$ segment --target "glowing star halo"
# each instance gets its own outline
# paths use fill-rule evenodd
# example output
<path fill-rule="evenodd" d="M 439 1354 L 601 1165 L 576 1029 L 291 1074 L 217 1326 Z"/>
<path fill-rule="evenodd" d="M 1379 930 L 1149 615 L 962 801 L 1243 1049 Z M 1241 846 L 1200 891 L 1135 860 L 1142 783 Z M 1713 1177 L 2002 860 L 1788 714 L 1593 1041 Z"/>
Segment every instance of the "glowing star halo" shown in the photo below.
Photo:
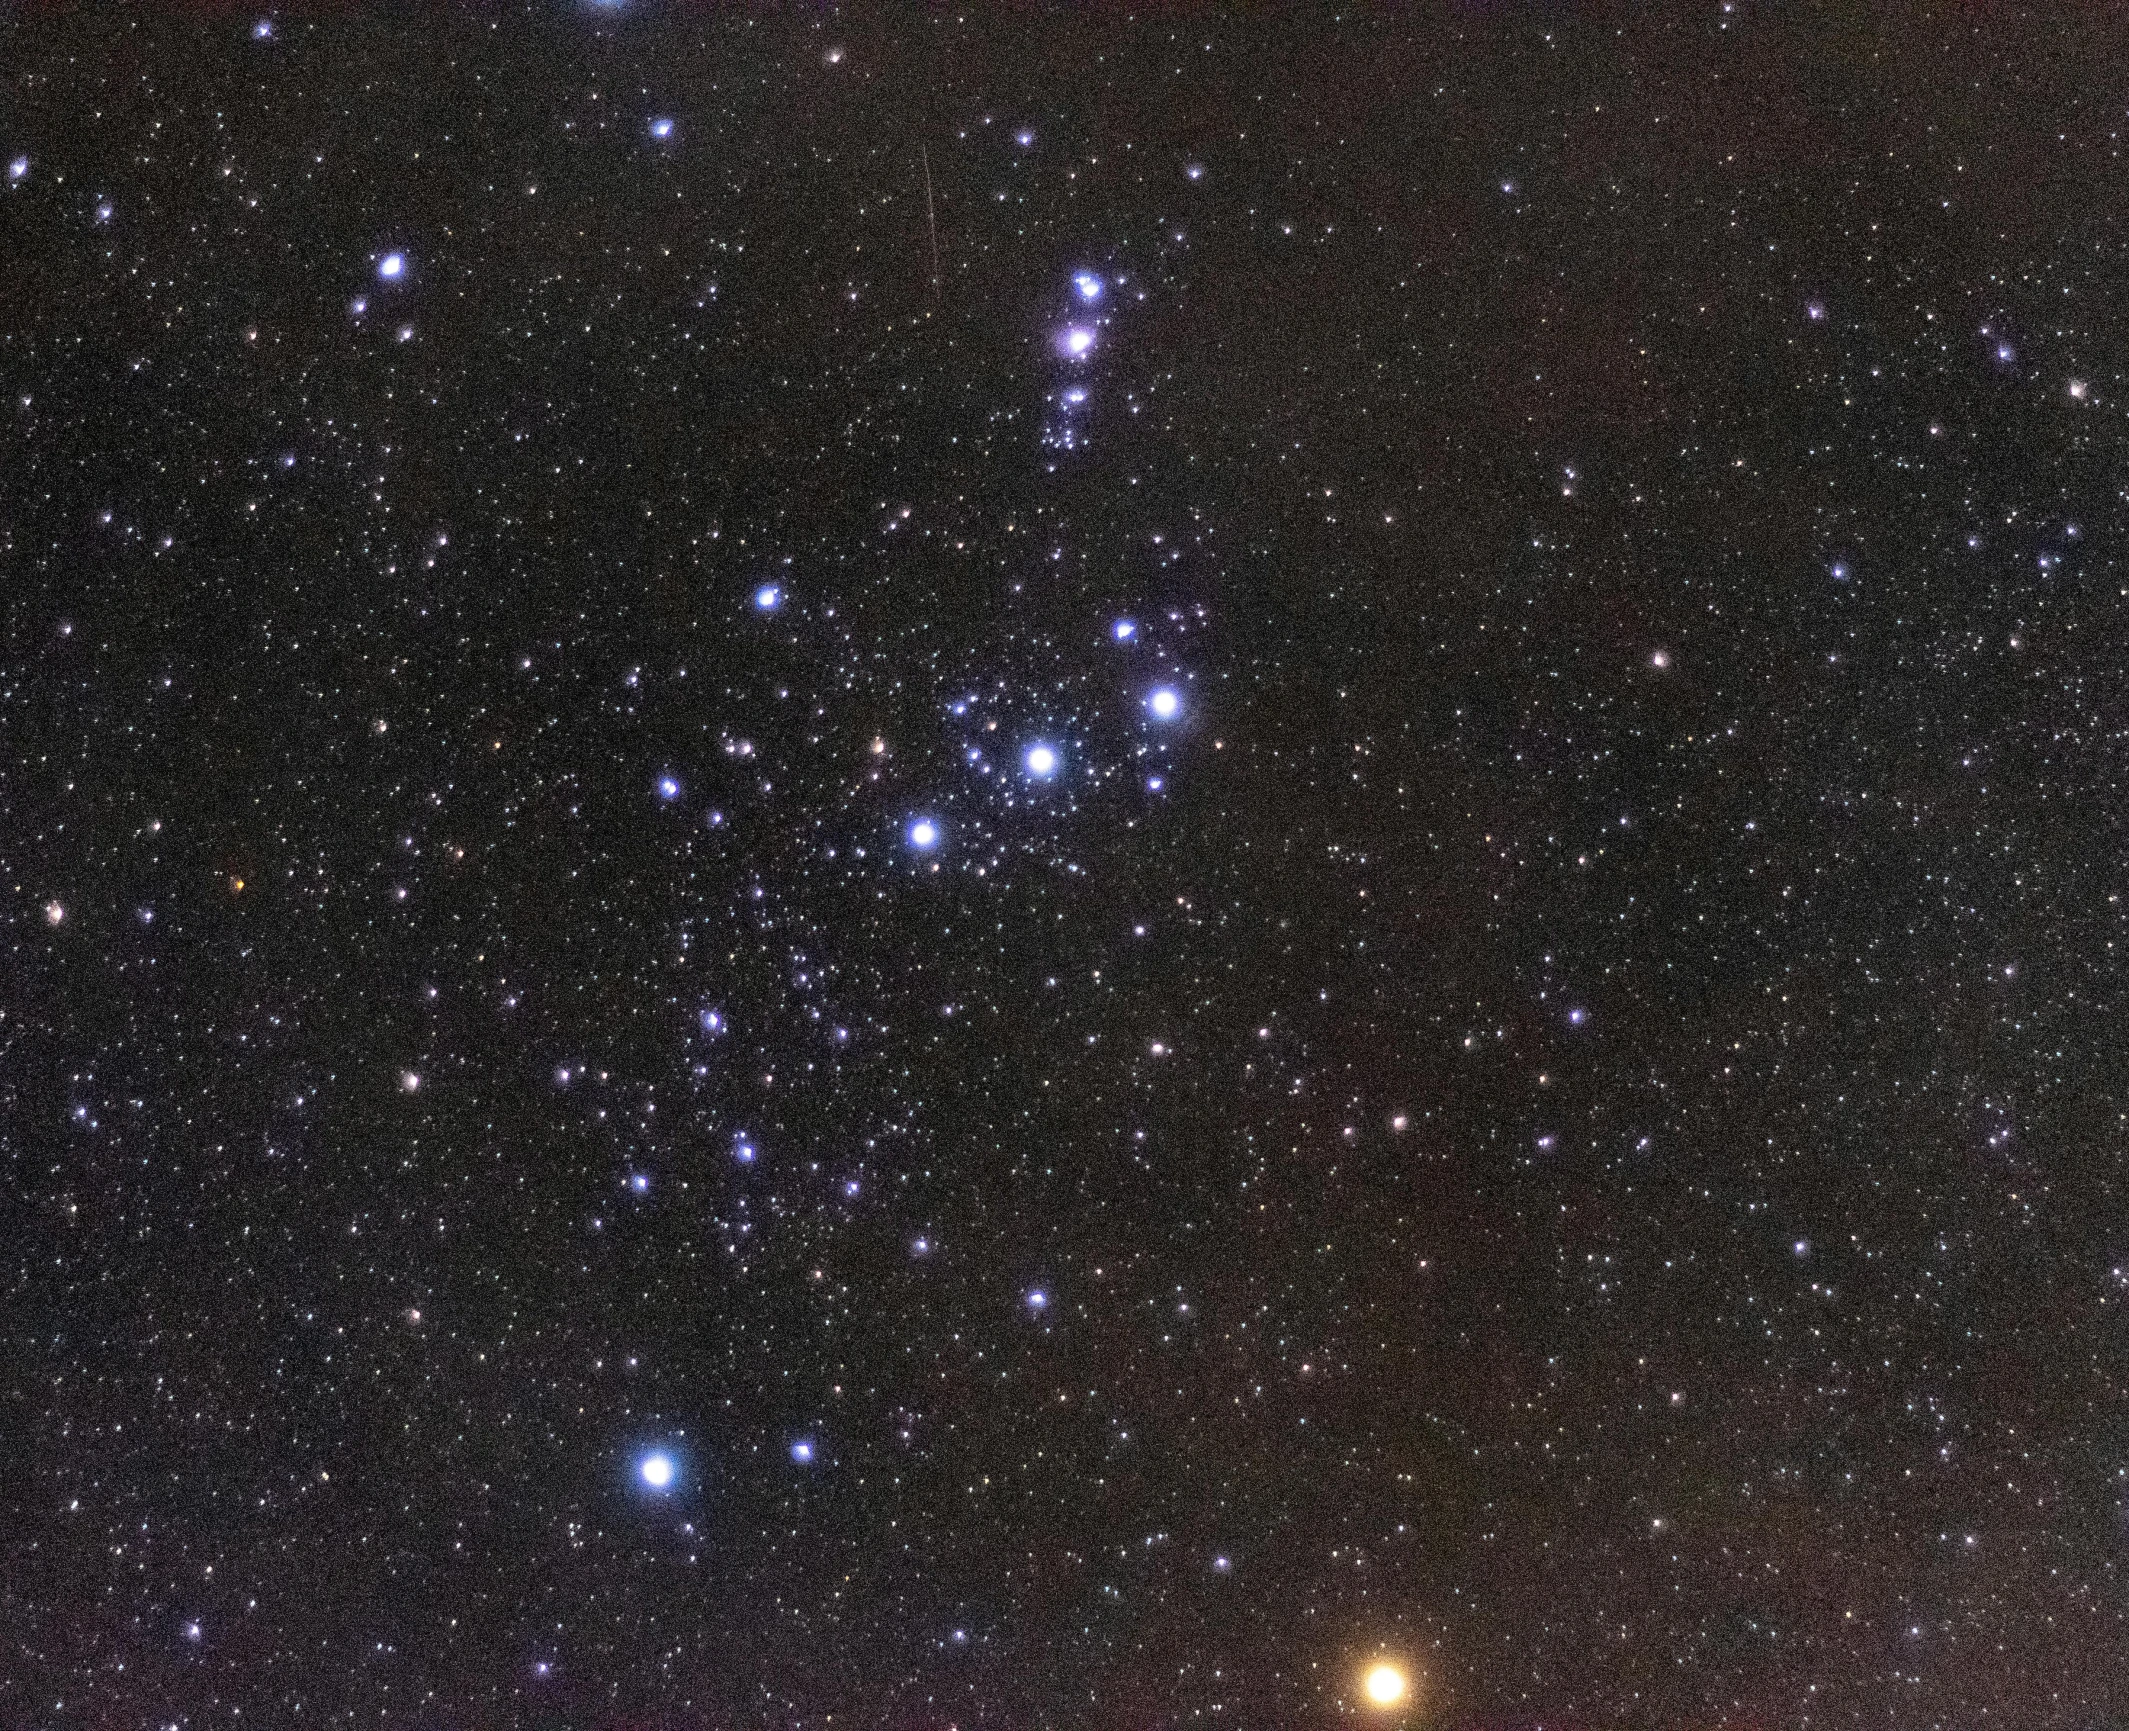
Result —
<path fill-rule="evenodd" d="M 664 1490 L 670 1488 L 675 1478 L 674 1463 L 669 1455 L 655 1452 L 640 1463 L 639 1472 L 644 1483 L 653 1490 Z"/>
<path fill-rule="evenodd" d="M 1371 1667 L 1366 1674 L 1363 1683 L 1364 1694 L 1371 1705 L 1381 1707 L 1395 1706 L 1407 1698 L 1408 1684 L 1404 1673 L 1396 1666 L 1387 1662 L 1380 1662 Z"/>

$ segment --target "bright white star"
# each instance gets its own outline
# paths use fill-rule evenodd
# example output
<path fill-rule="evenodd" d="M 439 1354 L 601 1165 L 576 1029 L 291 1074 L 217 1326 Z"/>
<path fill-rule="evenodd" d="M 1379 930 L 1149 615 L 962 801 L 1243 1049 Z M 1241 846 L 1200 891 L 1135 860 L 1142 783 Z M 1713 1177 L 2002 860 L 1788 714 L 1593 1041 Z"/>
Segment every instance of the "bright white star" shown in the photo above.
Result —
<path fill-rule="evenodd" d="M 1047 778 L 1054 774 L 1058 766 L 1057 752 L 1048 745 L 1039 743 L 1029 748 L 1025 756 L 1025 762 L 1029 773 L 1038 778 Z"/>
<path fill-rule="evenodd" d="M 675 1476 L 674 1463 L 669 1455 L 655 1452 L 640 1463 L 639 1472 L 645 1484 L 655 1491 L 670 1488 Z"/>
<path fill-rule="evenodd" d="M 1148 707 L 1157 719 L 1168 720 L 1175 718 L 1180 712 L 1180 697 L 1172 688 L 1162 687 L 1152 692 L 1148 700 Z"/>

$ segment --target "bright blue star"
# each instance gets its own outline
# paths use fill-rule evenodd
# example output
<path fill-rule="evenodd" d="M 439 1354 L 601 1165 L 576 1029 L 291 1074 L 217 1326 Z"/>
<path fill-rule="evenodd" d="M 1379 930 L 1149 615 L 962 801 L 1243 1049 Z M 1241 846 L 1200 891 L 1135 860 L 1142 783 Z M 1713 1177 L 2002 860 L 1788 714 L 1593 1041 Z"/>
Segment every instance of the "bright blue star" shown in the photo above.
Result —
<path fill-rule="evenodd" d="M 1104 288 L 1103 280 L 1093 272 L 1083 271 L 1076 274 L 1073 279 L 1074 285 L 1081 299 L 1086 302 L 1091 303 L 1099 300 Z"/>
<path fill-rule="evenodd" d="M 757 1157 L 757 1150 L 751 1142 L 743 1138 L 734 1143 L 734 1158 L 741 1164 L 753 1164 Z"/>
<path fill-rule="evenodd" d="M 650 1179 L 648 1174 L 638 1172 L 630 1175 L 628 1182 L 628 1186 L 632 1192 L 639 1195 L 647 1194 L 650 1188 Z"/>
<path fill-rule="evenodd" d="M 753 601 L 757 609 L 763 612 L 775 612 L 780 606 L 783 599 L 783 593 L 780 587 L 774 584 L 763 584 L 754 592 Z"/>
<path fill-rule="evenodd" d="M 1137 637 L 1138 625 L 1130 619 L 1118 619 L 1113 626 L 1113 636 L 1119 642 L 1129 642 Z"/>
<path fill-rule="evenodd" d="M 660 778 L 657 784 L 657 791 L 661 799 L 668 802 L 678 799 L 682 791 L 680 783 L 673 777 L 669 775 Z"/>
<path fill-rule="evenodd" d="M 646 1486 L 655 1491 L 663 1491 L 671 1488 L 676 1476 L 675 1464 L 671 1456 L 662 1451 L 647 1456 L 639 1464 L 639 1475 Z"/>
<path fill-rule="evenodd" d="M 920 818 L 911 823 L 907 832 L 909 844 L 920 851 L 933 849 L 940 839 L 940 828 L 934 820 L 927 818 Z"/>
<path fill-rule="evenodd" d="M 261 18 L 253 24 L 251 34 L 255 40 L 270 40 L 274 34 L 274 25 L 271 19 Z"/>
<path fill-rule="evenodd" d="M 1047 1293 L 1040 1289 L 1033 1289 L 1026 1294 L 1025 1302 L 1031 1311 L 1039 1312 L 1045 1310 L 1049 1301 Z"/>
<path fill-rule="evenodd" d="M 1148 707 L 1155 718 L 1166 721 L 1173 719 L 1180 713 L 1181 701 L 1177 692 L 1170 687 L 1162 687 L 1154 690 L 1149 696 Z"/>
<path fill-rule="evenodd" d="M 1016 134 L 1016 143 L 1023 148 L 1031 147 L 1035 140 L 1035 134 L 1030 130 L 1023 129 Z"/>
<path fill-rule="evenodd" d="M 1049 745 L 1037 742 L 1026 751 L 1024 761 L 1029 774 L 1039 779 L 1047 779 L 1056 772 L 1059 763 L 1057 752 Z"/>
<path fill-rule="evenodd" d="M 378 263 L 377 274 L 382 281 L 395 282 L 401 280 L 404 276 L 407 264 L 405 256 L 402 252 L 395 251 L 385 255 Z"/>
<path fill-rule="evenodd" d="M 653 139 L 660 141 L 670 140 L 674 132 L 675 124 L 672 118 L 661 116 L 652 119 L 649 123 L 649 132 Z"/>
<path fill-rule="evenodd" d="M 1058 338 L 1058 347 L 1061 354 L 1072 359 L 1083 359 L 1090 353 L 1095 341 L 1095 331 L 1089 326 L 1072 326 L 1063 331 Z"/>
<path fill-rule="evenodd" d="M 30 169 L 30 159 L 26 156 L 18 156 L 8 163 L 8 179 L 12 182 L 19 182 L 26 178 Z"/>
<path fill-rule="evenodd" d="M 815 1445 L 810 1439 L 800 1439 L 793 1442 L 790 1447 L 790 1456 L 794 1463 L 801 1465 L 811 1465 L 815 1457 Z"/>

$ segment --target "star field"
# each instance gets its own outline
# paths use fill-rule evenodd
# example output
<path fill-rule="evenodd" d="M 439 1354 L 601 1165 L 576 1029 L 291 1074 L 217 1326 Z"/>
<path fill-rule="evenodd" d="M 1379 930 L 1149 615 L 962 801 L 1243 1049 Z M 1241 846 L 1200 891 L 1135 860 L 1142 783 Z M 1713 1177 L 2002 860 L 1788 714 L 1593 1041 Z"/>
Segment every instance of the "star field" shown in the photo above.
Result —
<path fill-rule="evenodd" d="M 6 1162 L 0 1721 L 10 1725 L 461 1727 L 1861 1726 L 2102 1731 L 2129 1716 L 2129 1063 L 2122 1040 L 2129 728 L 2122 20 L 1947 7 L 1397 8 L 1359 17 L 710 10 L 574 0 L 410 15 L 32 10 L 7 21 L 0 507 L 0 1134 Z"/>

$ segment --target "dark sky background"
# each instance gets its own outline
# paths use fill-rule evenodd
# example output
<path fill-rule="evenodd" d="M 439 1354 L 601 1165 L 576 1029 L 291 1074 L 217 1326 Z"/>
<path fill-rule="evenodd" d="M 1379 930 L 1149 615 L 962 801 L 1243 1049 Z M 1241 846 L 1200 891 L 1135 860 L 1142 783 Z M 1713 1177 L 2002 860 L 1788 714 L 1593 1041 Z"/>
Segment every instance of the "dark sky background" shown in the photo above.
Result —
<path fill-rule="evenodd" d="M 642 1 L 378 13 L 16 9 L 0 27 L 0 1171 L 0 1720 L 30 1727 L 1310 1727 L 2107 1727 L 2129 1715 L 2129 1136 L 2124 192 L 2129 20 L 2107 6 L 1386 7 L 1355 15 L 662 9 Z M 1410 1677 L 1402 1708 L 1371 1710 L 1359 1679 L 1378 1660 Z"/>

